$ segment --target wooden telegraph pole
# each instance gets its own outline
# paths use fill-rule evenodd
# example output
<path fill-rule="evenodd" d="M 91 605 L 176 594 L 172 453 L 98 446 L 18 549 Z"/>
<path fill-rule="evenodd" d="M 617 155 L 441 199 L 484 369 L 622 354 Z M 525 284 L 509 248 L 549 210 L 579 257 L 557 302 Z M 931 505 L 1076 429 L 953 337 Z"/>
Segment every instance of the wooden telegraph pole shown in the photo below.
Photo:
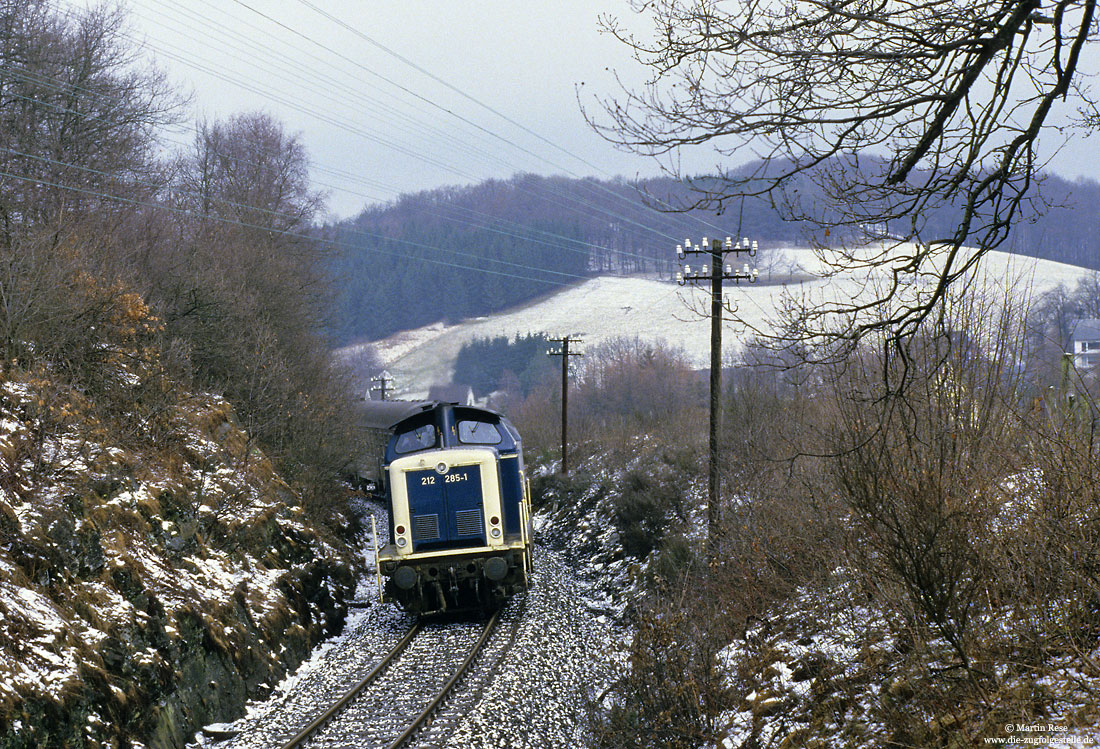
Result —
<path fill-rule="evenodd" d="M 565 336 L 559 339 L 550 339 L 549 342 L 560 346 L 559 350 L 549 349 L 546 353 L 551 356 L 561 356 L 562 360 L 561 409 L 561 471 L 563 475 L 567 474 L 567 449 L 568 387 L 568 364 L 570 356 L 582 356 L 584 355 L 570 349 L 570 343 L 582 343 L 581 339 Z"/>
<path fill-rule="evenodd" d="M 732 265 L 725 263 L 725 255 L 732 253 L 738 257 L 742 252 L 755 257 L 758 242 L 744 239 L 734 244 L 728 236 L 723 244 L 721 240 L 704 238 L 699 246 L 693 248 L 689 238 L 683 246 L 677 245 L 677 257 L 682 263 L 687 255 L 709 256 L 709 265 L 704 261 L 701 270 L 694 270 L 686 263 L 677 274 L 677 282 L 682 286 L 689 283 L 696 285 L 709 280 L 711 299 L 711 339 L 709 385 L 710 389 L 708 450 L 709 454 L 707 523 L 708 528 L 707 549 L 709 561 L 714 562 L 717 556 L 720 487 L 719 442 L 721 414 L 722 314 L 724 303 L 722 292 L 724 280 L 756 282 L 758 275 L 757 270 L 746 265 L 741 269 L 734 269 Z"/>

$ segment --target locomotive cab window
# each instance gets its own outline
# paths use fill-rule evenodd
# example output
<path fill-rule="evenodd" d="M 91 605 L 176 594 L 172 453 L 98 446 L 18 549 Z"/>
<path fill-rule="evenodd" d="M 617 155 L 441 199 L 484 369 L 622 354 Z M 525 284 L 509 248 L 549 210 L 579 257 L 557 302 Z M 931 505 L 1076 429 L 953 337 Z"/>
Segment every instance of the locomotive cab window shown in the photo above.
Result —
<path fill-rule="evenodd" d="M 477 444 L 492 445 L 501 443 L 502 437 L 497 425 L 487 422 L 471 420 L 460 420 L 457 424 L 458 436 L 460 441 L 467 444 Z"/>
<path fill-rule="evenodd" d="M 408 453 L 435 447 L 436 443 L 436 431 L 434 425 L 429 423 L 413 428 L 398 435 L 396 440 L 395 449 L 397 453 Z"/>

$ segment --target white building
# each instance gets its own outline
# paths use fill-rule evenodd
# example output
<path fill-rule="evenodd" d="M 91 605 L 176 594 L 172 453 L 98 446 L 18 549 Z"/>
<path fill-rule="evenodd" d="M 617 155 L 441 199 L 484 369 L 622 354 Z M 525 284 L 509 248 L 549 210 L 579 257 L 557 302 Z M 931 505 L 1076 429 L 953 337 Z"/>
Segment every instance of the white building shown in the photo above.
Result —
<path fill-rule="evenodd" d="M 1079 369 L 1095 367 L 1100 361 L 1100 320 L 1094 319 L 1081 319 L 1076 323 L 1071 336 L 1071 353 L 1073 357 L 1074 366 Z"/>

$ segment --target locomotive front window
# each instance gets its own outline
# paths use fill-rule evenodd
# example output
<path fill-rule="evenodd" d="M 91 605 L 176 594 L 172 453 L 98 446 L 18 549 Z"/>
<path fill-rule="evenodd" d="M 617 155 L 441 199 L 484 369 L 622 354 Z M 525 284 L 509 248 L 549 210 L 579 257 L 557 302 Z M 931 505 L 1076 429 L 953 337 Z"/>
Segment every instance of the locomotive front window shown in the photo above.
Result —
<path fill-rule="evenodd" d="M 468 420 L 461 420 L 457 422 L 458 436 L 460 441 L 467 444 L 483 444 L 487 445 L 498 444 L 502 441 L 502 437 L 496 425 L 488 422 Z"/>
<path fill-rule="evenodd" d="M 436 443 L 436 432 L 433 424 L 426 424 L 400 434 L 397 438 L 395 446 L 396 453 L 409 453 L 434 447 Z"/>

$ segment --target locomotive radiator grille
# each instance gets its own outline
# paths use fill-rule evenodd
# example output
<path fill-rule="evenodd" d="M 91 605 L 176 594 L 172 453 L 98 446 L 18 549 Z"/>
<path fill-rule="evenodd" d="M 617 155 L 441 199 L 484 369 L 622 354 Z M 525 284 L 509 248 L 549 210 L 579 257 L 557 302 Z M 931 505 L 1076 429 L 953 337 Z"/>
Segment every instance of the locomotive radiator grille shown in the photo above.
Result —
<path fill-rule="evenodd" d="M 430 540 L 439 538 L 439 517 L 436 513 L 431 515 L 426 515 L 416 516 L 412 518 L 412 535 L 414 540 Z"/>
<path fill-rule="evenodd" d="M 471 535 L 478 535 L 482 533 L 482 513 L 480 509 L 472 509 L 455 512 L 455 517 L 457 534 L 462 536 Z"/>

